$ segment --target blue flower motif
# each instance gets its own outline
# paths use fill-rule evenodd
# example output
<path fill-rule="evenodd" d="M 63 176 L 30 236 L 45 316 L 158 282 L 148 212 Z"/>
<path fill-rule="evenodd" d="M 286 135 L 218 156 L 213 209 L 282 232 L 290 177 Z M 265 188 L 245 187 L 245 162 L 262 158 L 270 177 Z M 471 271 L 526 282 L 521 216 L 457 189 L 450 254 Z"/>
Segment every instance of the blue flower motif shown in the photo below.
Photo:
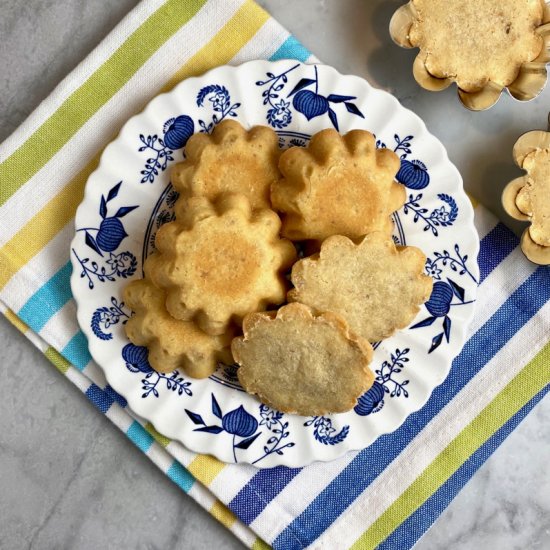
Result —
<path fill-rule="evenodd" d="M 384 402 L 385 390 L 383 385 L 377 381 L 375 381 L 372 387 L 364 394 L 360 397 L 357 404 L 354 408 L 354 411 L 360 416 L 367 416 L 373 413 L 375 413 L 382 409 Z"/>
<path fill-rule="evenodd" d="M 263 404 L 260 404 L 260 415 L 262 419 L 260 422 L 260 425 L 265 425 L 269 429 L 270 429 L 279 422 L 283 415 L 283 414 L 270 408 Z"/>
<path fill-rule="evenodd" d="M 132 372 L 152 373 L 153 370 L 148 361 L 148 351 L 146 347 L 139 346 L 129 343 L 122 349 L 122 356 L 126 363 L 126 367 Z"/>
<path fill-rule="evenodd" d="M 281 129 L 289 125 L 292 119 L 292 115 L 289 107 L 291 102 L 286 102 L 282 99 L 277 103 L 273 103 L 273 108 L 269 109 L 267 113 L 267 119 L 270 125 L 276 128 Z"/>
<path fill-rule="evenodd" d="M 426 266 L 426 273 L 433 278 L 440 281 L 442 270 L 437 267 L 437 264 L 433 263 L 427 263 Z"/>
<path fill-rule="evenodd" d="M 444 206 L 440 206 L 442 207 L 438 209 L 437 208 L 432 212 L 431 217 L 431 218 L 436 220 L 440 222 L 441 223 L 448 223 L 450 220 L 450 213 L 446 210 Z"/>
<path fill-rule="evenodd" d="M 444 317 L 449 312 L 454 293 L 452 288 L 447 282 L 439 281 L 435 283 L 429 300 L 424 304 L 429 313 L 435 317 Z"/>
<path fill-rule="evenodd" d="M 420 161 L 416 160 L 410 161 L 403 158 L 401 162 L 400 170 L 396 176 L 397 181 L 398 181 L 410 189 L 419 190 L 426 188 L 430 182 L 430 178 L 426 166 Z M 409 139 L 413 138 L 409 135 Z M 406 150 L 410 152 L 410 148 Z"/>
<path fill-rule="evenodd" d="M 241 437 L 248 437 L 255 433 L 258 427 L 258 423 L 256 419 L 246 411 L 242 405 L 240 407 L 224 415 L 222 419 L 222 426 L 225 432 Z"/>
<path fill-rule="evenodd" d="M 164 142 L 165 146 L 172 150 L 176 150 L 184 147 L 189 139 L 194 133 L 194 122 L 188 115 L 181 115 L 167 121 L 164 125 Z"/>

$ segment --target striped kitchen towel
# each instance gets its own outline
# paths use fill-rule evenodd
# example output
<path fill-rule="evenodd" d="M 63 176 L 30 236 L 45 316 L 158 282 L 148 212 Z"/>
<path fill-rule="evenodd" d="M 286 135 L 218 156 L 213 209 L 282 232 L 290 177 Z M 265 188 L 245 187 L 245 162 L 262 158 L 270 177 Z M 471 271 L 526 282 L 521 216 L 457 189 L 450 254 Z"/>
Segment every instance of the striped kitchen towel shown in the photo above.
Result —
<path fill-rule="evenodd" d="M 476 224 L 481 237 L 479 305 L 464 349 L 456 359 L 448 379 L 433 394 L 426 406 L 411 416 L 395 433 L 383 436 L 365 451 L 351 453 L 336 461 L 298 469 L 278 468 L 260 471 L 249 465 L 226 465 L 209 456 L 193 454 L 177 443 L 167 439 L 132 414 L 124 399 L 107 386 L 101 370 L 91 361 L 85 340 L 76 323 L 75 304 L 70 293 L 69 244 L 74 232 L 73 218 L 88 175 L 96 168 L 100 152 L 130 116 L 140 111 L 152 97 L 183 79 L 224 63 L 236 64 L 255 58 L 312 60 L 310 53 L 251 0 L 149 0 L 138 5 L 0 148 L 0 302 L 2 311 L 100 411 L 112 420 L 145 454 L 175 482 L 250 547 L 299 548 L 411 548 L 483 462 L 550 388 L 550 269 L 533 266 L 522 257 L 517 238 L 481 206 L 476 206 Z"/>

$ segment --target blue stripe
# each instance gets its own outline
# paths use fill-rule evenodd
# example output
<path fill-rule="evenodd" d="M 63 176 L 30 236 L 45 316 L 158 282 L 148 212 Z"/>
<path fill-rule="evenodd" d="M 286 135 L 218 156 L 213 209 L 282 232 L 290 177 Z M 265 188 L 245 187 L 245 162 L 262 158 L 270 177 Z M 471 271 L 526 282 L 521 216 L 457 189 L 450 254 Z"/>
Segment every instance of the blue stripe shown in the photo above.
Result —
<path fill-rule="evenodd" d="M 91 360 L 91 356 L 88 350 L 87 338 L 80 330 L 66 345 L 61 351 L 61 355 L 77 368 L 78 370 L 82 371 Z"/>
<path fill-rule="evenodd" d="M 480 245 L 479 259 L 478 260 L 480 268 L 480 283 L 519 245 L 519 238 L 508 228 L 504 224 L 499 223 L 481 240 Z"/>
<path fill-rule="evenodd" d="M 70 287 L 71 263 L 68 262 L 52 277 L 39 289 L 34 293 L 17 313 L 20 319 L 36 332 L 38 332 L 45 326 L 49 319 L 63 307 L 72 298 Z"/>
<path fill-rule="evenodd" d="M 167 476 L 173 481 L 182 489 L 187 493 L 189 492 L 195 481 L 194 477 L 178 462 L 175 460 L 166 473 Z"/>
<path fill-rule="evenodd" d="M 86 397 L 104 414 L 105 414 L 114 402 L 114 400 L 111 395 L 108 394 L 102 390 L 96 385 L 92 383 L 92 384 L 85 393 Z"/>
<path fill-rule="evenodd" d="M 302 469 L 296 468 L 276 467 L 276 468 L 261 470 L 253 476 L 249 482 L 244 486 L 228 505 L 228 508 L 234 512 L 239 518 L 243 522 L 248 525 L 260 514 L 265 507 L 265 503 L 271 501 Z M 257 497 L 261 494 L 261 498 Z"/>
<path fill-rule="evenodd" d="M 122 408 L 124 408 L 128 405 L 126 399 L 119 394 L 109 385 L 107 385 L 104 390 L 105 394 L 109 396 L 112 400 L 117 402 Z"/>
<path fill-rule="evenodd" d="M 285 59 L 295 59 L 304 62 L 312 55 L 294 36 L 289 36 L 287 39 L 269 59 L 271 61 L 275 61 Z"/>
<path fill-rule="evenodd" d="M 134 421 L 129 428 L 126 433 L 127 437 L 142 451 L 145 453 L 149 450 L 154 441 L 153 437 L 136 421 Z"/>
<path fill-rule="evenodd" d="M 274 548 L 296 549 L 296 535 L 306 547 L 317 539 L 342 513 L 357 497 L 402 451 L 427 424 L 472 378 L 539 310 L 550 298 L 549 272 L 546 268 L 541 267 L 534 272 L 468 342 L 453 363 L 450 375 L 442 385 L 435 389 L 428 403 L 419 411 L 409 416 L 406 422 L 395 432 L 381 437 L 373 444 L 359 453 L 353 460 L 310 504 L 277 538 L 273 544 Z"/>
<path fill-rule="evenodd" d="M 477 450 L 471 456 L 435 493 L 391 534 L 385 541 L 378 546 L 376 550 L 410 549 L 429 528 L 457 494 L 505 439 L 517 426 L 550 389 L 549 384 L 531 400 L 510 419 Z"/>

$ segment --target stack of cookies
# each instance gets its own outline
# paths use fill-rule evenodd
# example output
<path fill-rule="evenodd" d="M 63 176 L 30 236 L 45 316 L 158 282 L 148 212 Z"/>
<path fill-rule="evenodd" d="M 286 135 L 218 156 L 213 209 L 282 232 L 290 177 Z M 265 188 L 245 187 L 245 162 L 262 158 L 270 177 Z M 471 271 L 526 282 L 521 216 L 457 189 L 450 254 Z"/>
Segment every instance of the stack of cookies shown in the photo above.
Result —
<path fill-rule="evenodd" d="M 311 415 L 348 411 L 375 380 L 369 366 L 373 354 L 371 344 L 408 325 L 431 293 L 432 280 L 423 273 L 426 257 L 415 247 L 396 247 L 393 241 L 391 214 L 405 202 L 405 190 L 394 179 L 401 162 L 392 151 L 376 148 L 374 135 L 357 129 L 342 137 L 332 129 L 315 134 L 307 148 L 295 147 L 280 153 L 277 135 L 267 127 L 255 127 L 247 131 L 236 121 L 224 121 L 210 134 L 197 134 L 188 141 L 185 161 L 174 168 L 171 181 L 180 195 L 176 205 L 176 220 L 163 226 L 156 235 L 156 251 L 144 264 L 145 280 L 130 283 L 124 297 L 135 313 L 125 326 L 129 339 L 136 345 L 148 346 L 151 366 L 165 373 L 179 367 L 195 378 L 210 376 L 219 361 L 230 362 L 232 357 L 240 366 L 237 373 L 244 389 L 279 411 Z M 298 259 L 297 249 L 310 255 Z"/>

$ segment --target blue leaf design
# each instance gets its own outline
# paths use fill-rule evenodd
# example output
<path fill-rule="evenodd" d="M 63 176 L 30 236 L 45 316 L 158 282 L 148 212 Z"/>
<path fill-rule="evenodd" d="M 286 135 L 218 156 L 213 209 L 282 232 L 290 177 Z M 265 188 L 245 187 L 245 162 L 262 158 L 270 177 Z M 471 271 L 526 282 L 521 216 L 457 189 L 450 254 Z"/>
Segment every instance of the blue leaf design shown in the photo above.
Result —
<path fill-rule="evenodd" d="M 439 347 L 442 342 L 444 334 L 445 333 L 441 333 L 437 335 L 432 339 L 432 343 L 430 349 L 428 353 L 432 353 L 433 351 Z"/>
<path fill-rule="evenodd" d="M 330 102 L 336 103 L 340 103 L 355 99 L 356 99 L 356 96 L 346 96 L 335 94 L 330 94 L 326 99 Z"/>
<path fill-rule="evenodd" d="M 205 425 L 205 423 L 201 416 L 201 415 L 198 414 L 193 412 L 186 409 L 184 409 L 186 413 L 191 420 L 195 425 Z"/>
<path fill-rule="evenodd" d="M 119 218 L 126 216 L 129 213 L 135 209 L 139 207 L 137 205 L 135 206 L 123 207 L 119 208 L 117 212 L 114 217 Z"/>
<path fill-rule="evenodd" d="M 222 432 L 224 428 L 217 426 L 213 425 L 211 426 L 207 426 L 202 428 L 198 428 L 192 431 L 200 432 L 204 432 L 214 434 L 218 434 Z"/>
<path fill-rule="evenodd" d="M 365 118 L 363 114 L 354 103 L 352 103 L 346 102 L 345 104 L 347 111 L 362 118 Z"/>
<path fill-rule="evenodd" d="M 329 117 L 333 125 L 338 132 L 339 130 L 338 122 L 337 120 L 337 116 L 335 112 L 330 108 L 328 110 Z"/>
<path fill-rule="evenodd" d="M 464 302 L 465 298 L 465 292 L 463 288 L 453 281 L 451 279 L 447 278 L 448 281 L 452 288 L 453 292 L 458 299 L 462 302 Z"/>
<path fill-rule="evenodd" d="M 296 85 L 288 95 L 287 97 L 291 97 L 293 95 L 297 92 L 309 86 L 310 86 L 316 82 L 314 79 L 302 78 Z"/>
<path fill-rule="evenodd" d="M 122 183 L 122 181 L 121 181 L 113 187 L 109 192 L 107 197 L 107 201 L 105 202 L 109 202 L 110 201 L 117 196 Z"/>
<path fill-rule="evenodd" d="M 231 434 L 243 437 L 248 437 L 255 433 L 258 427 L 258 423 L 256 419 L 246 411 L 242 405 L 223 416 L 222 424 L 225 431 Z"/>
<path fill-rule="evenodd" d="M 236 443 L 235 448 L 241 449 L 245 450 L 249 448 L 252 444 L 258 437 L 261 433 L 262 432 L 258 432 L 258 433 L 248 438 L 243 440 L 237 444 Z"/>
<path fill-rule="evenodd" d="M 107 208 L 105 199 L 103 195 L 102 194 L 100 204 L 100 208 L 99 213 L 100 211 L 100 215 L 103 219 L 106 217 L 107 213 Z"/>
<path fill-rule="evenodd" d="M 222 419 L 223 415 L 220 407 L 214 395 L 215 394 L 211 394 L 212 400 L 212 411 L 214 415 L 220 419 Z"/>
<path fill-rule="evenodd" d="M 428 326 L 432 325 L 435 321 L 437 317 L 429 317 L 412 326 L 411 329 L 419 328 Z"/>
<path fill-rule="evenodd" d="M 447 342 L 451 341 L 450 340 L 451 324 L 451 319 L 447 316 L 446 316 L 443 324 L 444 332 Z"/>
<path fill-rule="evenodd" d="M 103 256 L 103 255 L 94 238 L 86 231 L 85 234 L 85 241 L 86 245 L 93 249 L 96 252 L 101 256 Z"/>

